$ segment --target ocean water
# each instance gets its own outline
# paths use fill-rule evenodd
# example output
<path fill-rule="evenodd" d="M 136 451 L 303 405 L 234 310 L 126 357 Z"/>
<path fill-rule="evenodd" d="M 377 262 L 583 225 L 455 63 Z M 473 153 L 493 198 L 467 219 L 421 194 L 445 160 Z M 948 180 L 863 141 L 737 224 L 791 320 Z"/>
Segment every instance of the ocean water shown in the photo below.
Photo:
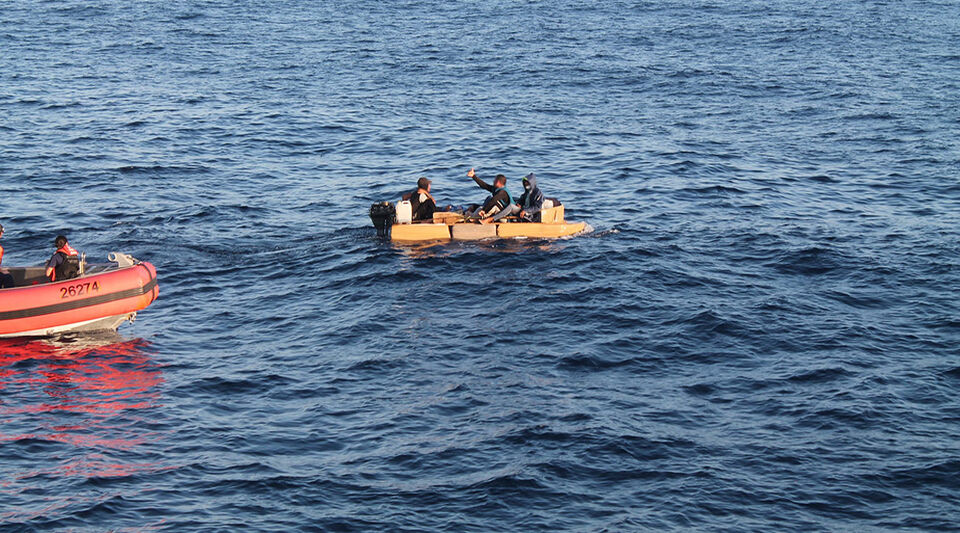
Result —
<path fill-rule="evenodd" d="M 673 0 L 658 2 L 403 2 L 25 0 L 0 3 L 0 207 L 5 265 L 40 264 L 58 232 L 94 259 L 117 249 L 153 263 L 159 271 L 160 299 L 116 335 L 0 340 L 0 529 L 7 531 L 817 531 L 958 530 L 960 508 L 960 3 L 943 1 Z M 372 201 L 394 200 L 426 175 L 440 203 L 477 203 L 485 194 L 465 176 L 471 166 L 486 178 L 503 171 L 515 193 L 522 175 L 536 171 L 544 192 L 565 202 L 568 219 L 587 221 L 593 230 L 576 238 L 398 246 L 378 239 L 366 215 Z"/>

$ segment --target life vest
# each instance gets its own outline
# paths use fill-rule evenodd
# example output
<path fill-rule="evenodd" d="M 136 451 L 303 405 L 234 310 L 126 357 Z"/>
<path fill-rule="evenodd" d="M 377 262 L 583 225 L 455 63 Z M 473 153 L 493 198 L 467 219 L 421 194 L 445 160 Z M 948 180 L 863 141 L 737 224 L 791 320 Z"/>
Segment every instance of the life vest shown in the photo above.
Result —
<path fill-rule="evenodd" d="M 432 218 L 432 214 L 436 209 L 436 203 L 433 197 L 425 190 L 419 188 L 410 193 L 410 200 L 411 208 L 413 212 L 412 216 L 412 220 L 423 220 Z M 421 209 L 428 200 L 433 203 L 433 208 L 425 210 Z"/>
<path fill-rule="evenodd" d="M 430 193 L 422 189 L 418 189 L 411 194 L 411 202 L 414 208 L 415 214 L 420 212 L 421 206 L 428 200 L 434 203 L 434 209 L 436 209 L 436 201 L 430 194 Z M 432 211 L 426 215 L 432 215 Z"/>
<path fill-rule="evenodd" d="M 0 264 L 2 264 L 2 259 L 4 250 L 2 246 L 0 246 Z"/>
<path fill-rule="evenodd" d="M 79 276 L 79 259 L 78 252 L 67 243 L 54 253 L 61 255 L 63 260 L 60 264 L 55 267 L 54 275 L 52 281 L 71 279 Z"/>
<path fill-rule="evenodd" d="M 507 204 L 503 206 L 498 206 L 501 208 L 499 209 L 504 209 L 508 206 L 513 204 L 514 203 L 512 197 L 509 192 L 505 187 L 499 187 L 494 190 L 493 195 L 494 196 L 496 196 L 499 191 L 503 191 L 507 193 L 508 200 Z"/>

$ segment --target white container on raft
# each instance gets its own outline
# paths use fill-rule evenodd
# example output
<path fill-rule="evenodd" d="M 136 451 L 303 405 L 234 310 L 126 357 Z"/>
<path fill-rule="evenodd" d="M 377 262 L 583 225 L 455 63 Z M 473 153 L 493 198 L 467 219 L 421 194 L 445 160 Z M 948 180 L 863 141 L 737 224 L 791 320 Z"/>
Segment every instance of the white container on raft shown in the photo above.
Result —
<path fill-rule="evenodd" d="M 397 203 L 396 212 L 396 223 L 407 224 L 412 222 L 412 206 L 410 200 L 402 200 Z"/>

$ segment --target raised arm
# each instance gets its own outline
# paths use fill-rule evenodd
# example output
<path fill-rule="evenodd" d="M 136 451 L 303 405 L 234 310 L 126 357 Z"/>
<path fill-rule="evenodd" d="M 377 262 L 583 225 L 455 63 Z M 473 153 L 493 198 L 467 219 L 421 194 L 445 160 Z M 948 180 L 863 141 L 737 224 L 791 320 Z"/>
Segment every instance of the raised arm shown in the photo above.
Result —
<path fill-rule="evenodd" d="M 475 172 L 475 168 L 471 168 L 467 175 L 475 181 L 477 185 L 491 193 L 493 193 L 496 189 L 495 187 L 485 182 L 478 177 Z"/>

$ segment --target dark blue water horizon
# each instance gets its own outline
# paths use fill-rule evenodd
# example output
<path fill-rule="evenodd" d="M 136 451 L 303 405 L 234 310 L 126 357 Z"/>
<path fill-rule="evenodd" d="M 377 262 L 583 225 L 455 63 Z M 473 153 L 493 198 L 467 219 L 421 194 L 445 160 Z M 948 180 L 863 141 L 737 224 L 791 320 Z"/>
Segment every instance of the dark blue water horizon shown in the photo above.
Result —
<path fill-rule="evenodd" d="M 0 525 L 3 531 L 645 531 L 816 531 L 957 530 L 960 519 L 960 180 L 960 6 L 952 2 L 867 0 L 830 6 L 808 0 L 620 2 L 343 2 L 326 6 L 294 1 L 66 2 L 11 2 L 0 8 L 0 180 L 3 265 L 41 264 L 58 232 L 93 259 L 119 250 L 157 265 L 161 298 L 115 335 L 0 340 Z M 485 196 L 465 174 L 472 166 L 486 177 L 503 172 L 516 193 L 521 175 L 535 171 L 545 194 L 562 199 L 568 219 L 586 221 L 593 231 L 570 239 L 398 244 L 378 239 L 366 213 L 372 201 L 395 200 L 426 175 L 440 203 L 467 204 Z"/>

